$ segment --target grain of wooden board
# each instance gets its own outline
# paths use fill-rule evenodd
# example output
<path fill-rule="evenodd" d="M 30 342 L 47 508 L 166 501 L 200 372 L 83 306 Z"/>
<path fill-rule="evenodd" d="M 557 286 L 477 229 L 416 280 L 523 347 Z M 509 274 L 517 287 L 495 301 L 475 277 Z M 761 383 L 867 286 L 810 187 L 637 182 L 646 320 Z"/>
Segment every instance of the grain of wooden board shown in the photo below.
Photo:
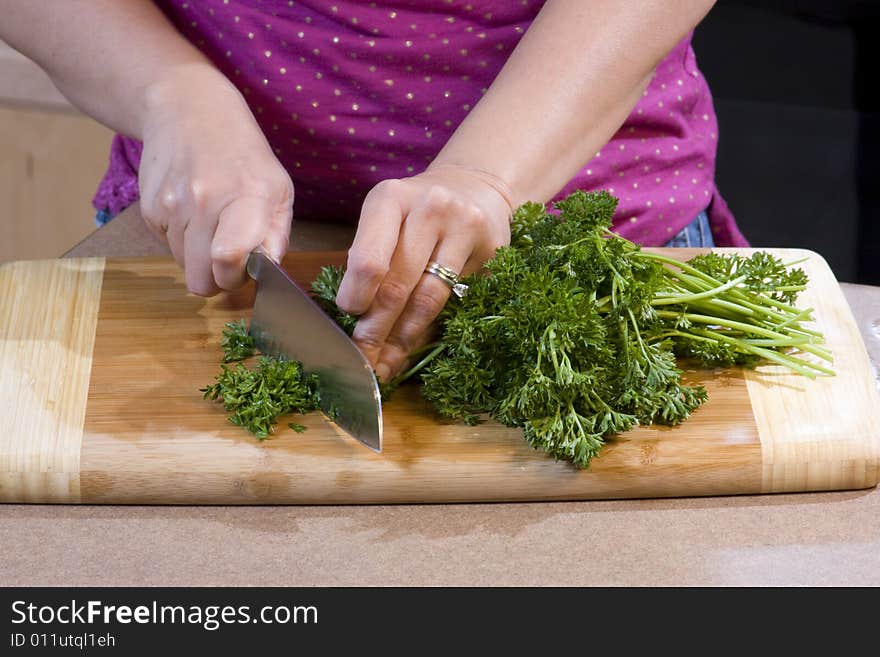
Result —
<path fill-rule="evenodd" d="M 813 381 L 768 365 L 753 370 L 686 370 L 687 380 L 705 384 L 710 400 L 679 427 L 642 427 L 611 439 L 589 469 L 580 471 L 529 448 L 519 431 L 489 422 L 472 427 L 438 418 L 415 386 L 402 388 L 384 407 L 384 450 L 378 455 L 348 437 L 318 412 L 304 417 L 305 433 L 296 433 L 281 423 L 277 434 L 263 443 L 228 422 L 221 406 L 203 399 L 199 389 L 215 379 L 220 355 L 218 340 L 225 322 L 249 316 L 253 301 L 253 283 L 235 293 L 206 299 L 187 294 L 180 269 L 169 258 L 95 258 L 15 262 L 0 266 L 0 502 L 195 504 L 322 504 L 557 500 L 745 494 L 866 488 L 877 484 L 880 458 L 880 400 L 872 381 L 867 354 L 846 301 L 826 262 L 814 252 L 771 250 L 787 260 L 802 258 L 812 282 L 801 303 L 815 308 L 817 323 L 834 355 L 837 376 Z M 322 264 L 343 262 L 340 252 L 290 254 L 283 264 L 297 281 L 307 286 Z"/>

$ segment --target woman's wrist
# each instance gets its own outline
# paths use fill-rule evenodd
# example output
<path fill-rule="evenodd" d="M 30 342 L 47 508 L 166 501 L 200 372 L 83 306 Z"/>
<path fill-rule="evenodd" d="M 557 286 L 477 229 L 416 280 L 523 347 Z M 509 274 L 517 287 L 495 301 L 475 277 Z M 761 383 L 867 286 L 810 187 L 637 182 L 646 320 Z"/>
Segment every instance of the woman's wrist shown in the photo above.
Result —
<path fill-rule="evenodd" d="M 504 202 L 508 209 L 511 216 L 515 208 L 513 200 L 514 196 L 510 186 L 507 181 L 500 176 L 484 168 L 461 165 L 436 160 L 426 168 L 426 173 L 441 173 L 449 171 L 456 173 L 461 173 L 479 179 L 489 187 L 493 189 Z"/>
<path fill-rule="evenodd" d="M 135 135 L 142 139 L 156 117 L 164 117 L 170 112 L 177 113 L 227 111 L 237 106 L 247 110 L 247 105 L 240 93 L 222 73 L 207 61 L 196 61 L 175 65 L 164 69 L 161 76 L 143 85 L 141 108 L 136 122 L 139 128 L 140 135 Z"/>

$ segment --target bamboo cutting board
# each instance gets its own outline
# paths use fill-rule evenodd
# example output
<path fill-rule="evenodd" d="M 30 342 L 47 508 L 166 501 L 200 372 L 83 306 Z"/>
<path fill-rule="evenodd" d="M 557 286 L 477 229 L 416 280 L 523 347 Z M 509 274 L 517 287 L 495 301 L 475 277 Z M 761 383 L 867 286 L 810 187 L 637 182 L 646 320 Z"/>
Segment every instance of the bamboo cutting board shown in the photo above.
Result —
<path fill-rule="evenodd" d="M 815 253 L 796 250 L 771 250 L 787 260 L 809 257 L 803 265 L 812 281 L 800 304 L 811 307 L 835 357 L 836 377 L 812 381 L 769 365 L 755 370 L 686 371 L 688 380 L 705 384 L 710 400 L 679 427 L 643 427 L 610 440 L 588 470 L 579 471 L 528 447 L 519 431 L 490 422 L 474 427 L 439 419 L 414 387 L 402 388 L 384 408 L 384 451 L 378 455 L 345 436 L 318 412 L 305 417 L 306 432 L 295 433 L 282 422 L 277 435 L 263 443 L 228 422 L 220 405 L 204 400 L 198 389 L 213 381 L 219 367 L 219 338 L 225 322 L 249 316 L 253 300 L 253 283 L 237 293 L 206 299 L 187 294 L 180 269 L 168 258 L 82 259 L 17 262 L 0 266 L 0 502 L 238 504 L 439 502 L 688 496 L 867 488 L 877 484 L 880 458 L 880 404 L 863 342 L 839 286 L 824 260 Z M 322 264 L 343 262 L 344 253 L 291 253 L 283 264 L 301 284 L 308 284 Z"/>

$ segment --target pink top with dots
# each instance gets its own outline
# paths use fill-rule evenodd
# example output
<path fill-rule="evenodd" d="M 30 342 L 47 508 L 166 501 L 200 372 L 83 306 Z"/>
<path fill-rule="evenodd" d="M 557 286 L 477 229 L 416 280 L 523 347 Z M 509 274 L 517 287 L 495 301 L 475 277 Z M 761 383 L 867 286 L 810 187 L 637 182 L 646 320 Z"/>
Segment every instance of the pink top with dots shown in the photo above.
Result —
<path fill-rule="evenodd" d="M 290 174 L 296 190 L 295 219 L 356 222 L 363 198 L 372 186 L 383 179 L 405 177 L 422 171 L 485 92 L 544 3 L 537 0 L 423 0 L 360 2 L 345 0 L 155 0 L 186 38 L 203 51 L 242 92 L 278 157 Z M 658 66 L 654 77 L 637 106 L 612 140 L 559 192 L 559 198 L 576 189 L 606 189 L 620 199 L 614 227 L 622 236 L 647 245 L 662 245 L 706 209 L 717 245 L 748 246 L 714 183 L 717 123 L 709 87 L 699 72 L 689 38 L 678 44 Z M 138 199 L 137 173 L 142 145 L 121 135 L 113 142 L 109 167 L 94 198 L 95 207 L 117 213 Z"/>

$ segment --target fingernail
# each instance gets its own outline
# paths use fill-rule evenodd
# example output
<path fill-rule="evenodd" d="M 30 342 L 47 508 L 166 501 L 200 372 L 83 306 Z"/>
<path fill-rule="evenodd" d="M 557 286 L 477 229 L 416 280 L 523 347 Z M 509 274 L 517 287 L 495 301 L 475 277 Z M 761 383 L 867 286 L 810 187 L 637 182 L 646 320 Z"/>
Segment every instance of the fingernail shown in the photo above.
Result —
<path fill-rule="evenodd" d="M 390 373 L 390 369 L 388 365 L 383 362 L 376 365 L 375 372 L 378 379 L 383 382 L 387 382 Z"/>

